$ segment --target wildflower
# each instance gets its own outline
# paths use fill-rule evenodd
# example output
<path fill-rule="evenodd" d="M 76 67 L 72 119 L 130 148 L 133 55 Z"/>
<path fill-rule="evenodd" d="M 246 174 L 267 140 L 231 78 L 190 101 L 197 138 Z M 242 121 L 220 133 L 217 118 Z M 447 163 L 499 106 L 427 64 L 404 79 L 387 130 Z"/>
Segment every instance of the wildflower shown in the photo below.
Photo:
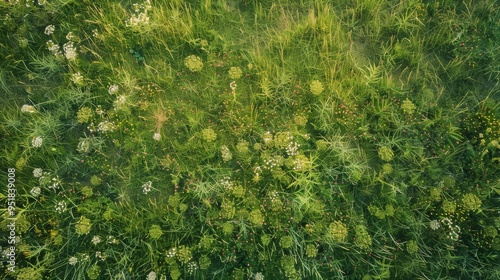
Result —
<path fill-rule="evenodd" d="M 78 262 L 78 258 L 74 256 L 73 256 L 69 258 L 68 263 L 70 265 L 74 265 Z"/>
<path fill-rule="evenodd" d="M 33 176 L 36 178 L 40 178 L 43 174 L 43 170 L 40 168 L 35 168 L 33 171 Z"/>
<path fill-rule="evenodd" d="M 390 148 L 386 146 L 381 146 L 383 147 L 379 148 L 378 153 L 379 157 L 383 160 L 387 162 L 391 161 L 393 159 L 394 155 L 394 153 L 391 148 Z"/>
<path fill-rule="evenodd" d="M 223 145 L 221 148 L 221 152 L 223 161 L 226 162 L 232 159 L 232 154 L 229 149 L 226 145 Z"/>
<path fill-rule="evenodd" d="M 114 122 L 104 121 L 98 124 L 98 130 L 102 132 L 105 132 L 116 129 L 115 128 Z"/>
<path fill-rule="evenodd" d="M 230 88 L 231 88 L 233 94 L 234 94 L 237 87 L 236 81 L 232 81 L 230 84 Z"/>
<path fill-rule="evenodd" d="M 83 85 L 84 83 L 84 78 L 81 74 L 80 72 L 75 72 L 77 73 L 73 73 L 70 79 L 74 84 L 79 85 Z"/>
<path fill-rule="evenodd" d="M 32 140 L 32 145 L 34 148 L 38 148 L 42 146 L 43 140 L 43 138 L 39 136 L 38 136 Z"/>
<path fill-rule="evenodd" d="M 416 107 L 413 102 L 411 102 L 407 97 L 402 103 L 401 108 L 403 109 L 404 113 L 411 114 L 409 115 L 413 114 L 416 108 Z"/>
<path fill-rule="evenodd" d="M 53 25 L 49 25 L 45 28 L 44 33 L 44 34 L 48 35 L 52 35 L 55 30 L 55 26 Z"/>
<path fill-rule="evenodd" d="M 152 183 L 153 182 L 149 181 L 147 182 L 142 185 L 143 193 L 146 194 L 150 192 L 152 188 Z"/>
<path fill-rule="evenodd" d="M 26 104 L 21 107 L 21 112 L 26 113 L 33 113 L 37 112 L 36 108 L 34 106 L 28 105 L 27 106 Z"/>
<path fill-rule="evenodd" d="M 407 252 L 412 255 L 416 255 L 414 254 L 418 253 L 419 248 L 417 242 L 414 240 L 410 240 L 406 245 Z"/>
<path fill-rule="evenodd" d="M 242 74 L 242 72 L 241 68 L 237 67 L 231 67 L 229 71 L 228 70 L 229 78 L 235 80 L 241 78 Z"/>
<path fill-rule="evenodd" d="M 440 224 L 438 220 L 434 220 L 430 221 L 429 225 L 432 230 L 436 230 L 440 228 Z"/>
<path fill-rule="evenodd" d="M 41 191 L 40 187 L 34 187 L 30 190 L 30 194 L 34 197 L 38 197 L 40 195 Z"/>
<path fill-rule="evenodd" d="M 177 253 L 177 249 L 174 247 L 167 251 L 166 256 L 167 258 L 171 258 L 175 257 Z"/>
<path fill-rule="evenodd" d="M 85 217 L 86 216 L 81 216 L 80 218 L 75 225 L 75 230 L 78 235 L 82 235 L 87 234 L 90 232 L 92 226 L 91 224 L 91 220 Z"/>
<path fill-rule="evenodd" d="M 153 136 L 153 139 L 157 141 L 160 141 L 161 137 L 161 134 L 157 132 L 155 132 Z"/>
<path fill-rule="evenodd" d="M 63 45 L 64 54 L 66 58 L 67 59 L 71 61 L 75 60 L 77 56 L 76 47 L 75 47 L 73 42 L 68 42 Z"/>
<path fill-rule="evenodd" d="M 111 85 L 108 90 L 108 93 L 111 94 L 116 94 L 118 92 L 119 88 L 119 86 L 117 85 Z"/>
<path fill-rule="evenodd" d="M 58 57 L 62 55 L 61 50 L 60 52 L 60 47 L 57 43 L 56 45 L 52 40 L 50 40 L 46 42 L 46 43 L 48 50 L 54 54 L 54 56 Z"/>
<path fill-rule="evenodd" d="M 61 201 L 56 204 L 55 209 L 58 213 L 62 213 L 66 211 L 67 210 L 67 206 L 66 202 L 62 201 Z"/>
<path fill-rule="evenodd" d="M 66 39 L 69 41 L 73 41 L 73 42 L 77 40 L 77 38 L 74 34 L 73 32 L 69 32 L 66 36 Z"/>
<path fill-rule="evenodd" d="M 94 236 L 93 237 L 91 242 L 95 245 L 99 244 L 99 242 L 100 244 L 102 240 L 100 236 L 96 235 Z"/>
<path fill-rule="evenodd" d="M 198 264 L 197 266 L 196 262 L 192 261 L 193 262 L 189 262 L 187 266 L 189 267 L 187 269 L 189 274 L 193 274 L 198 268 Z"/>
<path fill-rule="evenodd" d="M 209 142 L 213 142 L 217 138 L 217 134 L 216 133 L 213 129 L 209 128 L 205 129 L 204 129 L 201 131 L 202 137 L 205 141 Z"/>
<path fill-rule="evenodd" d="M 152 271 L 148 274 L 147 279 L 148 280 L 156 280 L 157 276 L 156 272 Z"/>
<path fill-rule="evenodd" d="M 322 93 L 324 89 L 323 84 L 318 80 L 313 80 L 310 85 L 310 90 L 314 95 L 318 95 Z"/>
<path fill-rule="evenodd" d="M 462 200 L 463 206 L 465 210 L 473 211 L 478 210 L 481 206 L 481 200 L 474 194 L 470 193 L 463 195 Z"/>
<path fill-rule="evenodd" d="M 201 58 L 197 56 L 194 55 L 190 55 L 184 59 L 184 63 L 187 68 L 192 72 L 196 72 L 200 71 L 203 67 L 203 63 Z"/>

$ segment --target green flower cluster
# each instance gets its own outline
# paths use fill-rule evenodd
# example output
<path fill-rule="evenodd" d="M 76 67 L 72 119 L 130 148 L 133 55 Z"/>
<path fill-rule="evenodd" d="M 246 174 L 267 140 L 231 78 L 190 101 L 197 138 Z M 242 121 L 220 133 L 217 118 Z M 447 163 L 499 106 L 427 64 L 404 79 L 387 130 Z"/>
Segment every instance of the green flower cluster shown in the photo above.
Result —
<path fill-rule="evenodd" d="M 379 157 L 383 160 L 387 162 L 391 161 L 393 159 L 394 155 L 394 153 L 391 148 L 390 148 L 386 146 L 381 146 L 383 147 L 379 148 L 378 153 Z"/>
<path fill-rule="evenodd" d="M 150 238 L 154 240 L 158 240 L 163 234 L 163 232 L 160 226 L 158 225 L 152 225 L 149 230 L 149 234 Z"/>
<path fill-rule="evenodd" d="M 240 67 L 231 67 L 228 72 L 229 76 L 229 78 L 235 80 L 241 78 L 242 74 L 242 71 Z"/>
<path fill-rule="evenodd" d="M 310 85 L 310 90 L 312 94 L 317 95 L 321 94 L 324 90 L 323 84 L 318 80 L 313 80 Z"/>
<path fill-rule="evenodd" d="M 462 204 L 465 210 L 471 211 L 475 211 L 479 209 L 480 208 L 482 204 L 480 199 L 475 194 L 469 193 L 467 194 L 465 194 L 462 198 Z"/>
<path fill-rule="evenodd" d="M 414 255 L 418 253 L 419 247 L 416 241 L 414 240 L 410 240 L 406 245 L 406 249 L 409 254 Z"/>
<path fill-rule="evenodd" d="M 368 249 L 372 245 L 372 241 L 371 237 L 367 231 L 365 226 L 364 225 L 360 225 L 356 227 L 355 236 L 355 244 L 362 249 Z"/>
<path fill-rule="evenodd" d="M 217 138 L 217 134 L 216 133 L 213 129 L 209 128 L 205 129 L 203 129 L 201 133 L 204 140 L 208 142 L 213 142 Z"/>
<path fill-rule="evenodd" d="M 193 55 L 189 55 L 191 56 L 186 57 L 184 61 L 185 66 L 192 72 L 196 72 L 201 71 L 203 67 L 203 63 L 201 58 L 197 56 Z"/>
<path fill-rule="evenodd" d="M 85 217 L 86 216 L 81 216 L 77 223 L 75 225 L 75 229 L 77 234 L 80 235 L 88 234 L 90 231 L 92 226 L 91 224 L 91 220 Z"/>

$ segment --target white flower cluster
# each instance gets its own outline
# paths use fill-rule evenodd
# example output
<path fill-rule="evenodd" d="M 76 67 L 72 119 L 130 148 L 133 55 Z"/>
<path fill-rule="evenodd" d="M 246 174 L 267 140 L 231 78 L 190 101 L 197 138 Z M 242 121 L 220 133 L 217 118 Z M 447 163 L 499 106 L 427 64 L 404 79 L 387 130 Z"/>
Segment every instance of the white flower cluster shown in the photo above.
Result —
<path fill-rule="evenodd" d="M 294 141 L 290 141 L 286 148 L 286 152 L 288 156 L 294 156 L 299 154 L 299 152 L 300 144 Z"/>
<path fill-rule="evenodd" d="M 258 272 L 254 274 L 254 280 L 264 280 L 264 277 L 262 273 L 260 272 Z"/>
<path fill-rule="evenodd" d="M 73 61 L 75 60 L 77 56 L 76 47 L 75 47 L 73 42 L 69 41 L 63 45 L 64 54 L 67 60 Z"/>
<path fill-rule="evenodd" d="M 127 101 L 127 97 L 124 95 L 119 95 L 115 101 L 114 100 L 113 106 L 115 111 L 117 111 L 122 110 Z"/>
<path fill-rule="evenodd" d="M 198 266 L 196 262 L 193 261 L 188 263 L 187 268 L 188 274 L 193 274 L 197 269 L 198 271 Z"/>
<path fill-rule="evenodd" d="M 157 141 L 160 141 L 161 137 L 161 134 L 157 132 L 155 132 L 153 136 L 153 139 Z"/>
<path fill-rule="evenodd" d="M 147 182 L 142 185 L 143 193 L 145 194 L 149 193 L 152 189 L 152 183 L 153 182 L 149 181 Z"/>
<path fill-rule="evenodd" d="M 50 40 L 46 42 L 46 44 L 48 49 L 53 55 L 57 57 L 61 57 L 62 55 L 62 51 L 61 53 L 60 47 L 57 43 L 56 45 L 52 40 Z"/>
<path fill-rule="evenodd" d="M 279 162 L 279 160 L 273 157 L 266 160 L 264 160 L 264 165 L 263 167 L 268 170 L 272 170 L 274 168 L 278 166 Z"/>
<path fill-rule="evenodd" d="M 430 221 L 429 225 L 432 230 L 436 230 L 440 228 L 440 222 L 437 220 L 434 220 Z"/>
<path fill-rule="evenodd" d="M 131 28 L 144 26 L 149 24 L 150 19 L 148 15 L 148 11 L 152 8 L 150 0 L 146 0 L 143 4 L 136 4 L 138 3 L 133 4 L 134 8 L 134 13 L 126 22 L 126 26 L 133 27 Z"/>
<path fill-rule="evenodd" d="M 33 113 L 37 112 L 36 108 L 34 106 L 25 104 L 21 108 L 21 112 L 26 113 Z"/>
<path fill-rule="evenodd" d="M 448 236 L 451 240 L 456 241 L 459 239 L 459 235 L 461 231 L 460 227 L 457 225 L 453 225 L 453 223 L 450 219 L 446 218 L 445 218 L 440 221 L 444 224 L 443 225 L 447 226 L 447 227 L 449 231 Z"/>
<path fill-rule="evenodd" d="M 112 122 L 108 121 L 104 121 L 98 124 L 98 131 L 103 132 L 107 132 L 115 129 L 115 124 Z"/>
<path fill-rule="evenodd" d="M 152 271 L 148 274 L 147 279 L 148 280 L 156 280 L 157 276 L 156 272 Z"/>
<path fill-rule="evenodd" d="M 42 146 L 43 142 L 43 138 L 39 136 L 38 136 L 32 139 L 32 145 L 34 148 L 38 148 Z"/>
<path fill-rule="evenodd" d="M 78 261 L 78 258 L 74 256 L 73 256 L 69 258 L 68 263 L 70 265 L 76 265 Z"/>
<path fill-rule="evenodd" d="M 102 240 L 100 236 L 97 235 L 93 236 L 93 237 L 91 241 L 94 245 L 96 245 L 102 242 Z"/>
<path fill-rule="evenodd" d="M 55 30 L 55 26 L 53 25 L 49 25 L 45 28 L 44 33 L 44 34 L 48 35 L 52 35 L 53 34 Z"/>
<path fill-rule="evenodd" d="M 119 90 L 119 86 L 117 85 L 111 85 L 108 90 L 108 93 L 111 94 L 116 94 Z"/>
<path fill-rule="evenodd" d="M 39 196 L 41 192 L 41 188 L 39 187 L 34 187 L 30 190 L 30 194 L 34 197 L 38 197 Z"/>
<path fill-rule="evenodd" d="M 172 258 L 176 256 L 177 252 L 177 248 L 173 247 L 175 248 L 171 248 L 170 251 L 169 249 L 166 255 L 167 258 Z"/>
<path fill-rule="evenodd" d="M 43 170 L 40 168 L 35 168 L 33 171 L 33 175 L 35 178 L 39 178 L 42 177 L 43 173 Z"/>
<path fill-rule="evenodd" d="M 55 207 L 56 212 L 61 213 L 65 212 L 67 209 L 67 203 L 63 201 L 61 201 L 57 203 Z"/>

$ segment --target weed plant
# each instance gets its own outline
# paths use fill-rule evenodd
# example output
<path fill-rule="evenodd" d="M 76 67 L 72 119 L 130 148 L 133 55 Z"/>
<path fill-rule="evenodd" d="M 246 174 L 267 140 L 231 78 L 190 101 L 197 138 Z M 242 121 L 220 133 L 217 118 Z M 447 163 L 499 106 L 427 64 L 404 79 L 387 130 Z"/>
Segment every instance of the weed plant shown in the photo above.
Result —
<path fill-rule="evenodd" d="M 4 183 L 15 168 L 15 213 L 9 213 L 7 187 L 0 194 L 0 232 L 8 238 L 10 218 L 16 218 L 15 239 L 2 238 L 2 279 L 490 279 L 499 279 L 500 221 L 500 98 L 499 77 L 500 7 L 496 1 L 325 1 L 234 1 L 216 0 L 164 1 L 100 1 L 41 0 L 0 2 L 0 150 L 1 177 Z M 15 253 L 15 267 L 8 263 L 11 247 Z"/>

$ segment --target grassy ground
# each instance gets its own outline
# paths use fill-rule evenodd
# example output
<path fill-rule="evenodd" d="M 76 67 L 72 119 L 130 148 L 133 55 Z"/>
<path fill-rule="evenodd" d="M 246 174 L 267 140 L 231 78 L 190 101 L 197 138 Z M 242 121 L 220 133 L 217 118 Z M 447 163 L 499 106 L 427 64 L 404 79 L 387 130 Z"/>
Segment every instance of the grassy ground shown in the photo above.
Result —
<path fill-rule="evenodd" d="M 148 2 L 47 0 L 0 2 L 0 95 L 1 177 L 5 186 L 0 196 L 3 263 L 1 279 L 445 279 L 499 279 L 500 221 L 500 82 L 500 7 L 496 1 L 356 1 L 161 0 Z M 15 217 L 15 229 L 8 226 Z"/>

